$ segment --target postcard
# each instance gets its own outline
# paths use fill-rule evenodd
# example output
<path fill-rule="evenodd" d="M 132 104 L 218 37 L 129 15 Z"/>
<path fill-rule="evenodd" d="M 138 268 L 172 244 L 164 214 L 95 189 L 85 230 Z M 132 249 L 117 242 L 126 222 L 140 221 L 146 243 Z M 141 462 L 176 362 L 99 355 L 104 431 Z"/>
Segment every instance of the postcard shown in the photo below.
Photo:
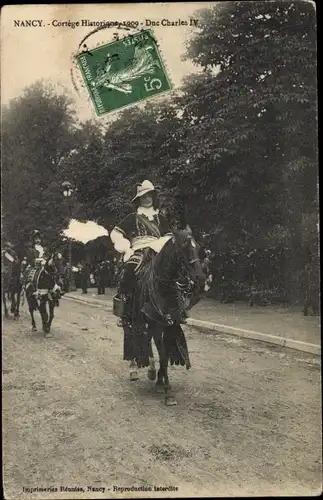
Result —
<path fill-rule="evenodd" d="M 1 146 L 2 202 L 1 233 L 3 328 L 2 403 L 3 487 L 6 500 L 162 498 L 313 496 L 322 492 L 322 438 L 320 314 L 316 4 L 308 0 L 257 1 L 5 5 L 1 12 Z"/>

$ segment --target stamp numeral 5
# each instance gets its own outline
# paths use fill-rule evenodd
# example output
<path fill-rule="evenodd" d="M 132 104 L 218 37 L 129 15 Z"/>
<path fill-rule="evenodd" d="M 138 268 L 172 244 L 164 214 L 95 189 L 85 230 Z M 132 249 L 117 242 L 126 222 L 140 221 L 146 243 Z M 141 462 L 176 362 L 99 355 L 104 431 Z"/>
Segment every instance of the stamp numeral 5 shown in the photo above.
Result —
<path fill-rule="evenodd" d="M 145 90 L 148 92 L 150 92 L 154 90 L 158 90 L 161 88 L 162 84 L 161 80 L 154 78 L 151 81 L 150 77 L 144 77 L 144 81 L 148 83 L 144 83 Z"/>

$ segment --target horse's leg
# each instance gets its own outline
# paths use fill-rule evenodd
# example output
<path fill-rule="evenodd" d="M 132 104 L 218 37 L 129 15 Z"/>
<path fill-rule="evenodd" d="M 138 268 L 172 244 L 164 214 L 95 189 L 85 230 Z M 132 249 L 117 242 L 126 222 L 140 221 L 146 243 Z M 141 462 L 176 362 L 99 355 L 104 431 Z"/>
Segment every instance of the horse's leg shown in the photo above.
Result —
<path fill-rule="evenodd" d="M 132 359 L 130 362 L 130 380 L 133 381 L 138 380 L 139 378 L 137 370 L 138 368 L 137 363 L 135 359 Z"/>
<path fill-rule="evenodd" d="M 126 302 L 124 305 L 125 309 L 123 313 L 123 321 L 129 325 L 132 338 L 131 341 L 132 346 L 131 351 L 132 355 L 135 356 L 134 340 L 135 330 L 134 330 L 137 326 L 134 321 L 133 316 L 133 312 L 135 305 L 135 298 L 132 294 L 131 298 L 127 298 Z M 130 380 L 135 381 L 139 379 L 137 362 L 135 357 L 133 357 L 130 362 Z"/>
<path fill-rule="evenodd" d="M 13 291 L 10 292 L 11 308 L 11 313 L 14 314 L 16 309 L 15 296 L 15 292 Z"/>
<path fill-rule="evenodd" d="M 163 331 L 159 329 L 154 333 L 154 338 L 157 349 L 159 354 L 160 364 L 160 369 L 158 372 L 158 376 L 156 384 L 156 388 L 159 393 L 162 385 L 165 395 L 165 405 L 172 406 L 177 404 L 177 403 L 173 395 L 168 376 L 168 361 L 169 361 L 164 344 L 163 337 Z"/>
<path fill-rule="evenodd" d="M 159 328 L 157 331 L 154 331 L 153 336 L 156 347 L 158 352 L 159 358 L 159 364 L 160 366 L 157 375 L 157 380 L 155 385 L 157 393 L 164 393 L 164 370 L 163 355 L 162 334 L 162 330 L 161 332 Z"/>
<path fill-rule="evenodd" d="M 153 357 L 149 357 L 148 377 L 148 379 L 154 381 L 156 378 L 156 372 L 155 361 Z"/>
<path fill-rule="evenodd" d="M 164 393 L 164 378 L 163 371 L 162 367 L 160 367 L 157 373 L 157 380 L 155 385 L 157 394 L 158 393 Z"/>
<path fill-rule="evenodd" d="M 42 322 L 42 327 L 43 331 L 45 334 L 48 333 L 48 315 L 46 307 L 46 296 L 42 296 L 40 300 L 40 302 L 39 311 L 41 316 Z"/>
<path fill-rule="evenodd" d="M 50 333 L 51 326 L 53 318 L 54 318 L 54 314 L 55 302 L 54 300 L 49 300 L 49 312 L 48 329 L 48 333 Z"/>
<path fill-rule="evenodd" d="M 34 316 L 34 312 L 37 308 L 37 307 L 36 303 L 35 305 L 36 299 L 27 297 L 29 311 L 31 316 L 32 326 L 32 331 L 37 331 L 37 328 Z"/>
<path fill-rule="evenodd" d="M 152 335 L 149 335 L 149 361 L 148 374 L 147 372 L 148 378 L 149 380 L 153 380 L 153 382 L 156 378 L 156 371 L 155 362 L 153 354 L 152 345 Z"/>
<path fill-rule="evenodd" d="M 7 305 L 6 296 L 6 292 L 4 289 L 2 292 L 2 298 L 4 307 L 5 317 L 6 318 L 10 317 L 9 316 Z"/>
<path fill-rule="evenodd" d="M 168 406 L 172 406 L 177 405 L 177 402 L 174 396 L 169 382 L 168 373 L 168 363 L 169 359 L 166 353 L 165 354 L 164 377 L 164 382 L 165 400 L 165 404 Z"/>
<path fill-rule="evenodd" d="M 15 313 L 14 315 L 15 319 L 19 318 L 20 314 L 19 315 L 20 300 L 21 292 L 21 288 L 18 288 L 16 294 L 16 302 Z"/>

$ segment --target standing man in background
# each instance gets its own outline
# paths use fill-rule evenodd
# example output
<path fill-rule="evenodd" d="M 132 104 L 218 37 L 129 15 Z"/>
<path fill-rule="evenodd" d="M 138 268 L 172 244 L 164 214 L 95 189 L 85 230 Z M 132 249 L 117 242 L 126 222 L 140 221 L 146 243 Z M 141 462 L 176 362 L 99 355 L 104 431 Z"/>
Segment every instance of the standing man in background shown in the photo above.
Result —
<path fill-rule="evenodd" d="M 97 265 L 95 269 L 95 277 L 97 285 L 98 292 L 98 296 L 99 295 L 105 294 L 105 288 L 106 282 L 105 278 L 106 270 L 105 262 L 103 261 L 102 261 L 97 264 Z"/>
<path fill-rule="evenodd" d="M 82 292 L 83 294 L 87 294 L 87 291 L 89 283 L 89 271 L 88 264 L 84 261 L 83 260 L 81 264 L 80 277 Z"/>

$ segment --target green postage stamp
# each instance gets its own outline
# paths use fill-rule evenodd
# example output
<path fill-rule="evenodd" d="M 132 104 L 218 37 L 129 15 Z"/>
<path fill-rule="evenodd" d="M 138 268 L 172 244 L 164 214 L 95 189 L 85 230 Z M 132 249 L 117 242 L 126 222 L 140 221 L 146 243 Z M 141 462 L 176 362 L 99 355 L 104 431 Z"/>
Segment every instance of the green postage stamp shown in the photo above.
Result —
<path fill-rule="evenodd" d="M 98 115 L 102 115 L 172 90 L 172 86 L 155 39 L 151 30 L 143 30 L 138 33 L 127 36 L 121 39 L 82 53 L 77 56 L 77 63 Z"/>

